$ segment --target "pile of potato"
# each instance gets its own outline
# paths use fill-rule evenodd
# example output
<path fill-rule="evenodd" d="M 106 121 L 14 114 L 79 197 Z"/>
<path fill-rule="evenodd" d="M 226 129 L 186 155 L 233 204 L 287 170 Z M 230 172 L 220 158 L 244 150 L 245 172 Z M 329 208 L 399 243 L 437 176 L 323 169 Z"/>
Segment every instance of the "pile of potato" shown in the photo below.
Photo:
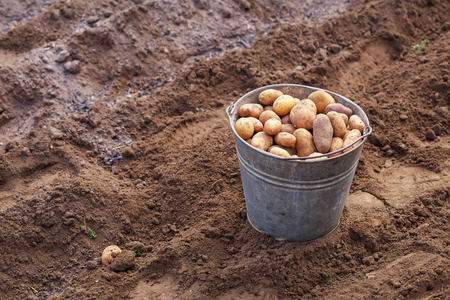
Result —
<path fill-rule="evenodd" d="M 323 91 L 312 92 L 306 99 L 301 100 L 274 89 L 267 89 L 259 94 L 259 103 L 250 103 L 242 105 L 238 111 L 239 118 L 235 124 L 235 129 L 238 135 L 254 147 L 282 157 L 311 157 L 321 155 L 338 150 L 351 144 L 362 135 L 365 125 L 359 116 L 353 114 L 351 109 L 335 101 L 331 95 Z M 340 152 L 315 159 L 323 159 L 341 154 L 350 150 L 359 143 Z"/>

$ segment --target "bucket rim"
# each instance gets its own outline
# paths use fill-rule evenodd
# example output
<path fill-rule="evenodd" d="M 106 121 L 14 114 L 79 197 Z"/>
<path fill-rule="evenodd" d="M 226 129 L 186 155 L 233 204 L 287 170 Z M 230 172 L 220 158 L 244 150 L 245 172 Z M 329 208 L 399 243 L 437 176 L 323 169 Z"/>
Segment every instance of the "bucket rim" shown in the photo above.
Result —
<path fill-rule="evenodd" d="M 321 88 L 296 84 L 274 84 L 270 85 L 264 86 L 252 90 L 243 95 L 235 102 L 233 102 L 225 109 L 234 135 L 242 141 L 246 146 L 263 154 L 280 160 L 305 163 L 318 163 L 340 158 L 354 151 L 358 148 L 363 146 L 367 138 L 373 131 L 370 126 L 368 118 L 363 109 L 356 103 L 346 97 L 334 92 Z M 324 91 L 352 104 L 363 113 L 366 118 L 367 123 L 362 135 L 352 143 L 335 151 L 312 157 L 298 157 L 290 158 L 282 157 L 254 147 L 249 144 L 237 134 L 232 118 L 236 108 L 236 103 L 252 94 L 255 94 L 271 88 L 276 88 L 278 87 L 292 87 L 305 88 L 314 91 Z M 351 149 L 343 153 L 343 151 L 351 147 Z M 334 154 L 339 154 L 332 157 L 327 157 Z M 356 147 L 352 147 L 358 143 L 359 143 Z"/>

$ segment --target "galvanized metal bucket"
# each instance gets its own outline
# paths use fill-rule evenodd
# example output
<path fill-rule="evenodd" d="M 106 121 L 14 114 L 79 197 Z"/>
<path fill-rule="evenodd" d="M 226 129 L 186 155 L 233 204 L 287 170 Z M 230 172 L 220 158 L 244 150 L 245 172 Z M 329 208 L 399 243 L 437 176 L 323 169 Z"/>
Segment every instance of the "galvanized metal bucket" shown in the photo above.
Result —
<path fill-rule="evenodd" d="M 351 147 L 360 141 L 359 145 L 347 152 L 338 156 L 321 160 L 309 160 L 312 158 L 283 158 L 258 149 L 253 147 L 246 142 L 236 133 L 234 125 L 238 117 L 237 111 L 245 103 L 258 103 L 258 95 L 264 90 L 271 88 L 280 90 L 284 93 L 300 99 L 306 98 L 311 92 L 322 89 L 300 85 L 288 84 L 279 84 L 259 88 L 248 93 L 226 109 L 230 124 L 235 137 L 236 146 L 247 210 L 248 220 L 252 227 L 279 240 L 300 241 L 313 240 L 328 234 L 338 227 L 341 216 L 366 138 L 372 132 L 367 116 L 359 106 L 345 97 L 326 90 L 336 101 L 352 109 L 353 113 L 361 117 L 366 126 L 362 137 L 347 147 Z"/>

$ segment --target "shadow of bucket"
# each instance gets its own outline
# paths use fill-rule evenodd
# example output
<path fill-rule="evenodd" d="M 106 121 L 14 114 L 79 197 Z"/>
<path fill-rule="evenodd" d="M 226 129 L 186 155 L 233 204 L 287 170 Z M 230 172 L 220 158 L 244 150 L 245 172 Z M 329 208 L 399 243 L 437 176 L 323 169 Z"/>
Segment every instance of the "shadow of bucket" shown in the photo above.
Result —
<path fill-rule="evenodd" d="M 248 93 L 226 109 L 230 124 L 235 137 L 236 146 L 247 210 L 247 217 L 252 227 L 261 232 L 280 240 L 297 241 L 308 241 L 327 235 L 337 228 L 350 188 L 366 138 L 372 132 L 367 116 L 357 104 L 340 95 L 326 90 L 336 101 L 352 109 L 353 113 L 359 116 L 366 125 L 363 136 L 347 147 L 360 143 L 356 147 L 345 153 L 331 158 L 312 161 L 305 158 L 285 158 L 271 154 L 253 147 L 243 140 L 236 132 L 234 126 L 236 121 L 239 117 L 237 113 L 242 105 L 248 103 L 259 103 L 258 97 L 261 92 L 270 88 L 279 90 L 284 93 L 300 99 L 305 99 L 311 92 L 324 89 L 292 84 L 278 84 L 259 88 Z"/>

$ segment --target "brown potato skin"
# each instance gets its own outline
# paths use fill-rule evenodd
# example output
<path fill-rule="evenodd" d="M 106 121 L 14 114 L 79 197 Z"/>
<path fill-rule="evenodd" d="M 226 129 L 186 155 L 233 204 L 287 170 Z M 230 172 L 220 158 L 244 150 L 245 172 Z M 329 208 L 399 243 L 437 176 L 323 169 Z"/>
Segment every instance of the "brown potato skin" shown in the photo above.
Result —
<path fill-rule="evenodd" d="M 344 121 L 346 128 L 349 124 L 349 120 L 347 115 L 343 113 L 340 113 L 340 114 Z"/>
<path fill-rule="evenodd" d="M 269 89 L 265 90 L 259 94 L 259 102 L 264 105 L 272 105 L 273 102 L 279 97 L 283 95 L 283 94 L 281 91 L 273 89 Z"/>
<path fill-rule="evenodd" d="M 308 99 L 304 99 L 297 104 L 293 107 L 290 113 L 290 117 L 292 124 L 298 128 L 312 129 L 313 127 L 314 120 L 316 116 L 316 108 L 314 102 Z"/>
<path fill-rule="evenodd" d="M 270 110 L 266 110 L 268 111 L 263 111 L 260 115 L 258 119 L 260 120 L 262 124 L 265 124 L 266 121 L 272 118 L 279 119 L 281 123 L 281 119 L 274 111 Z"/>
<path fill-rule="evenodd" d="M 335 101 L 333 97 L 328 93 L 324 91 L 316 91 L 312 93 L 307 97 L 310 99 L 314 102 L 317 108 L 317 113 L 322 113 L 324 112 L 326 107 L 330 104 L 335 103 Z"/>
<path fill-rule="evenodd" d="M 240 107 L 238 111 L 238 115 L 241 117 L 253 117 L 258 118 L 259 116 L 264 110 L 263 106 L 261 104 L 253 103 L 246 103 Z"/>
<path fill-rule="evenodd" d="M 264 126 L 263 131 L 270 135 L 274 135 L 273 136 L 279 133 L 282 125 L 280 120 L 275 118 L 271 118 L 264 123 Z"/>
<path fill-rule="evenodd" d="M 361 132 L 357 129 L 352 129 L 347 135 L 344 140 L 343 147 L 345 147 L 349 145 L 359 138 L 360 136 L 361 138 Z M 361 141 L 358 143 L 357 143 L 351 147 L 348 148 L 343 151 L 345 153 L 356 147 Z"/>
<path fill-rule="evenodd" d="M 323 114 L 319 114 L 314 122 L 313 129 L 313 137 L 314 143 L 318 152 L 323 153 L 323 154 L 328 152 L 330 148 L 333 135 L 333 128 L 330 120 L 327 116 Z"/>
<path fill-rule="evenodd" d="M 315 153 L 311 153 L 311 154 L 307 156 L 309 157 L 313 157 L 318 156 L 324 154 L 319 152 L 313 152 Z M 322 160 L 328 158 L 327 156 L 326 156 L 323 157 L 311 159 L 306 160 L 308 161 Z"/>
<path fill-rule="evenodd" d="M 303 128 L 298 128 L 293 134 L 296 138 L 296 147 L 297 155 L 300 157 L 306 157 L 310 155 L 312 153 L 317 151 L 315 145 L 314 146 L 313 136 L 309 131 Z"/>
<path fill-rule="evenodd" d="M 343 143 L 344 143 L 342 138 L 338 137 L 333 137 L 332 140 L 329 152 L 332 152 L 341 149 L 343 147 Z M 329 157 L 333 157 L 341 154 L 343 152 L 338 152 L 338 153 L 327 156 Z"/>
<path fill-rule="evenodd" d="M 353 111 L 348 107 L 347 107 L 340 103 L 332 103 L 328 105 L 327 105 L 325 109 L 325 112 L 326 114 L 331 111 L 335 111 L 339 113 L 343 113 L 347 115 L 348 119 L 349 118 L 353 115 Z"/>
<path fill-rule="evenodd" d="M 292 156 L 285 150 L 279 147 L 270 146 L 268 150 L 269 153 L 274 154 L 279 156 L 288 158 Z"/>
<path fill-rule="evenodd" d="M 278 115 L 283 116 L 289 114 L 291 110 L 297 103 L 297 101 L 292 96 L 288 95 L 282 95 L 275 100 L 272 105 L 274 110 Z"/>
<path fill-rule="evenodd" d="M 284 147 L 280 145 L 275 145 L 275 144 L 271 146 L 270 146 L 268 150 L 268 151 L 273 147 L 277 147 L 282 149 L 286 151 L 292 156 L 292 155 L 296 155 L 296 151 L 295 147 Z"/>
<path fill-rule="evenodd" d="M 356 115 L 352 115 L 349 119 L 349 125 L 351 129 L 357 129 L 359 130 L 362 135 L 365 127 L 365 125 L 364 123 L 360 117 Z"/>
<path fill-rule="evenodd" d="M 343 138 L 346 132 L 346 126 L 344 121 L 340 113 L 333 111 L 330 112 L 325 115 L 329 118 L 333 128 L 333 135 L 337 137 Z"/>
<path fill-rule="evenodd" d="M 282 124 L 280 132 L 285 132 L 293 134 L 293 133 L 296 129 L 294 125 L 290 124 Z"/>
<path fill-rule="evenodd" d="M 251 140 L 251 144 L 252 146 L 261 150 L 266 151 L 269 147 L 273 145 L 273 137 L 264 132 L 258 132 L 253 136 Z"/>
<path fill-rule="evenodd" d="M 288 114 L 284 116 L 284 118 L 283 116 L 281 120 L 282 124 L 291 124 L 290 115 L 291 114 Z"/>
<path fill-rule="evenodd" d="M 235 129 L 238 135 L 245 140 L 251 138 L 254 132 L 254 127 L 253 122 L 249 119 L 244 117 L 238 119 L 235 124 Z"/>
<path fill-rule="evenodd" d="M 276 134 L 274 139 L 276 143 L 282 146 L 287 147 L 291 147 L 295 145 L 296 141 L 296 137 L 292 134 L 285 132 L 278 132 L 280 133 Z"/>
<path fill-rule="evenodd" d="M 103 250 L 101 258 L 103 264 L 105 265 L 111 263 L 111 262 L 114 258 L 116 256 L 122 252 L 122 251 L 118 246 L 114 245 L 110 245 Z"/>
<path fill-rule="evenodd" d="M 252 117 L 246 117 L 250 120 L 251 120 L 254 126 L 254 130 L 255 132 L 259 132 L 263 130 L 263 125 L 261 121 L 259 121 L 259 119 Z"/>
<path fill-rule="evenodd" d="M 273 106 L 269 105 L 264 107 L 264 111 L 268 110 L 273 111 Z"/>

